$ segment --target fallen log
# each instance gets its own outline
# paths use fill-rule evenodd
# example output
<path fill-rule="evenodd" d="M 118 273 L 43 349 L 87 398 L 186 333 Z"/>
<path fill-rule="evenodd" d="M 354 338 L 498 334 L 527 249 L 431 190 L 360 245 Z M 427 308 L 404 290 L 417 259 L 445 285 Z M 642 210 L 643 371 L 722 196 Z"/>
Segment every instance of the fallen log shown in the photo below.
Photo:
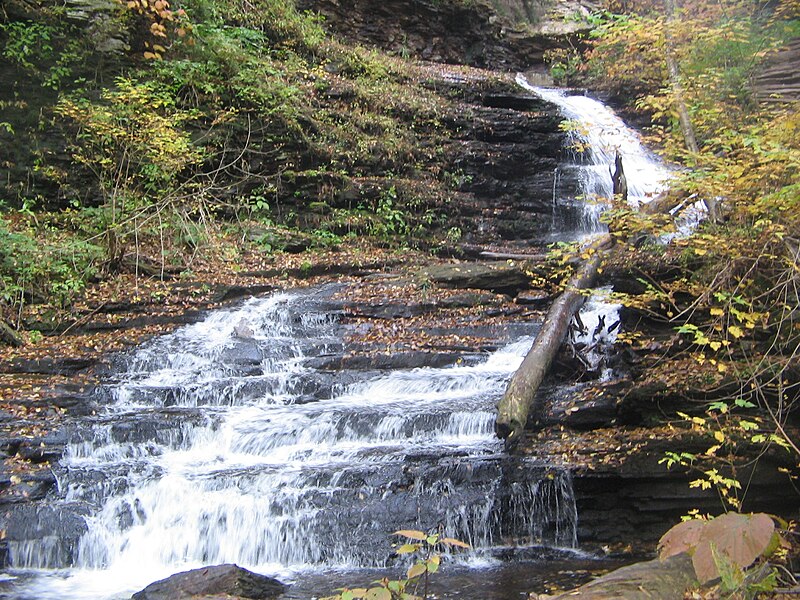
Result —
<path fill-rule="evenodd" d="M 584 302 L 585 296 L 582 291 L 592 286 L 597 277 L 598 269 L 605 249 L 611 246 L 611 236 L 605 235 L 591 244 L 585 251 L 589 256 L 568 283 L 565 290 L 552 305 L 537 336 L 531 349 L 512 378 L 503 397 L 498 405 L 498 413 L 495 424 L 496 435 L 505 441 L 507 447 L 513 446 L 518 440 L 524 428 L 537 391 L 547 373 L 560 346 L 566 336 L 571 319 Z"/>

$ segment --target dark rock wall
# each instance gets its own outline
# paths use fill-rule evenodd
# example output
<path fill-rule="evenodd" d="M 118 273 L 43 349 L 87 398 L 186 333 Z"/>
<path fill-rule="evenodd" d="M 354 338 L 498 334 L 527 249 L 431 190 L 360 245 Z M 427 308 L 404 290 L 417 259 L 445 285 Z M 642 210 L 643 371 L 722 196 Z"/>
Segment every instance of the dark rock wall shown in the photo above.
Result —
<path fill-rule="evenodd" d="M 467 243 L 489 244 L 509 240 L 534 242 L 552 226 L 551 219 L 555 170 L 563 157 L 564 133 L 558 129 L 562 118 L 555 107 L 512 87 L 478 90 L 478 96 L 470 99 L 469 82 L 436 82 L 440 86 L 451 85 L 453 94 L 460 93 L 466 95 L 462 111 L 453 114 L 448 127 L 454 132 L 451 141 L 445 145 L 448 168 L 460 178 L 455 214 L 460 216 Z"/>
<path fill-rule="evenodd" d="M 770 56 L 756 75 L 754 83 L 756 95 L 760 101 L 795 102 L 800 101 L 800 38 L 796 38 L 788 43 L 786 47 Z"/>
<path fill-rule="evenodd" d="M 387 0 L 379 3 L 369 0 L 298 0 L 298 7 L 318 12 L 324 16 L 329 28 L 346 39 L 374 46 L 401 56 L 408 56 L 431 61 L 512 70 L 523 70 L 543 62 L 543 54 L 548 49 L 562 44 L 579 30 L 575 21 L 570 22 L 558 16 L 554 21 L 544 22 L 547 5 L 574 4 L 577 11 L 580 3 L 551 2 L 544 0 L 504 0 L 498 8 L 479 2 L 465 2 L 457 0 Z M 521 17 L 540 19 L 536 27 L 510 21 Z"/>

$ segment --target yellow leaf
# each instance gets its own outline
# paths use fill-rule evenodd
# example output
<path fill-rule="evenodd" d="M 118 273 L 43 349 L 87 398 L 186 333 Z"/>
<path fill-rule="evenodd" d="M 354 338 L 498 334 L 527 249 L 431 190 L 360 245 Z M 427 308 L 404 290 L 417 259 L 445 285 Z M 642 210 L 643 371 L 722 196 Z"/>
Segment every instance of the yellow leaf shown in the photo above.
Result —
<path fill-rule="evenodd" d="M 460 540 L 447 537 L 449 538 L 442 538 L 441 542 L 447 545 L 449 545 L 464 548 L 471 548 L 470 544 L 464 542 Z"/>
<path fill-rule="evenodd" d="M 415 530 L 399 530 L 394 532 L 394 535 L 398 535 L 406 537 L 412 539 L 423 541 L 427 538 L 427 534 L 421 531 Z"/>
<path fill-rule="evenodd" d="M 728 332 L 734 337 L 738 339 L 744 337 L 744 331 L 738 326 L 733 325 L 728 327 Z"/>
<path fill-rule="evenodd" d="M 712 307 L 710 310 L 710 314 L 713 316 L 720 316 L 724 314 L 724 310 L 722 308 L 716 307 Z"/>
<path fill-rule="evenodd" d="M 723 443 L 725 440 L 725 436 L 723 432 L 719 431 L 715 431 L 714 433 L 714 437 L 718 442 Z"/>
<path fill-rule="evenodd" d="M 715 351 L 719 350 L 723 344 L 719 341 L 713 341 L 709 343 L 709 346 Z"/>

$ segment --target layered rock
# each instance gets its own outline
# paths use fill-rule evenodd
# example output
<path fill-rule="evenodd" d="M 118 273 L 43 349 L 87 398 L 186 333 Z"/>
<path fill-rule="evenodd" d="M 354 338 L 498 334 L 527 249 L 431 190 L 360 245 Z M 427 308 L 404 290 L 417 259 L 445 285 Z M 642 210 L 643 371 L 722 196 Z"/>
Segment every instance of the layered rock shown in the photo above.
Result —
<path fill-rule="evenodd" d="M 562 118 L 556 107 L 517 88 L 508 77 L 507 83 L 478 82 L 456 78 L 444 79 L 434 82 L 439 93 L 452 97 L 461 97 L 462 101 L 449 116 L 447 126 L 453 133 L 450 141 L 445 143 L 445 154 L 449 171 L 458 175 L 457 189 L 458 199 L 453 204 L 454 216 L 461 219 L 464 242 L 487 245 L 504 241 L 518 241 L 524 245 L 552 230 L 553 192 L 557 168 L 563 157 L 565 135 L 559 128 Z"/>
<path fill-rule="evenodd" d="M 761 101 L 774 102 L 795 102 L 800 100 L 800 37 L 790 41 L 785 47 L 768 57 L 756 75 L 754 85 L 756 95 Z"/>
<path fill-rule="evenodd" d="M 348 39 L 372 45 L 402 56 L 412 56 L 430 61 L 514 70 L 526 69 L 542 62 L 545 51 L 565 44 L 577 34 L 589 30 L 584 18 L 601 4 L 593 0 L 571 1 L 539 0 L 494 0 L 490 3 L 482 2 L 419 0 L 393 0 L 377 3 L 366 0 L 300 0 L 299 6 L 322 13 L 332 30 Z"/>

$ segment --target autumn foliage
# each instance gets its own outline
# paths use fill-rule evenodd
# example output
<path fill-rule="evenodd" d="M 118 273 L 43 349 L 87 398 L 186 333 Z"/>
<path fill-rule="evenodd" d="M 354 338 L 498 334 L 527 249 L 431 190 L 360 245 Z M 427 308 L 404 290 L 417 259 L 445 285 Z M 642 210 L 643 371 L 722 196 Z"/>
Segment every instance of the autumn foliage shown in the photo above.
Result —
<path fill-rule="evenodd" d="M 186 17 L 186 12 L 182 9 L 172 11 L 168 0 L 118 0 L 122 5 L 144 18 L 147 24 L 147 30 L 150 39 L 144 42 L 145 50 L 143 54 L 144 58 L 151 60 L 161 59 L 167 50 L 171 34 L 183 39 L 191 30 L 191 26 Z"/>

